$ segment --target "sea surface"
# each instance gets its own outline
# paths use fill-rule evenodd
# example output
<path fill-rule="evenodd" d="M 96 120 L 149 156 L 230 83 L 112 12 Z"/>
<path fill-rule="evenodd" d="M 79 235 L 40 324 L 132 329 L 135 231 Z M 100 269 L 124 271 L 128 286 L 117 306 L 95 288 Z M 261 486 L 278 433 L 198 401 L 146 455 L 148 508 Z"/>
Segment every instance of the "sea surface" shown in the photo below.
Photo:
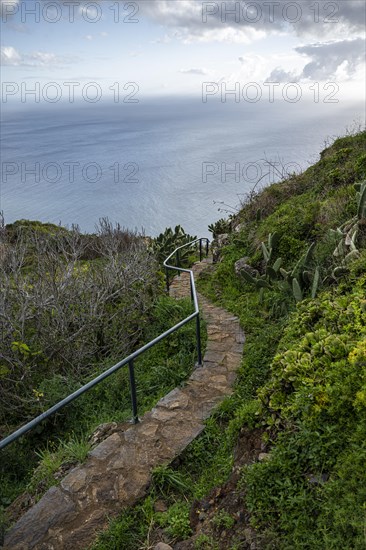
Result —
<path fill-rule="evenodd" d="M 93 232 L 99 219 L 105 217 L 126 227 L 143 231 L 148 235 L 155 236 L 169 226 L 180 224 L 192 235 L 208 236 L 208 224 L 235 210 L 255 184 L 263 186 L 279 179 L 282 173 L 302 170 L 319 159 L 319 152 L 336 137 L 364 124 L 364 106 L 360 103 L 327 104 L 321 103 L 238 103 L 202 102 L 198 99 L 167 99 L 161 98 L 133 104 L 102 104 L 39 105 L 3 109 L 1 124 L 1 174 L 0 205 L 7 224 L 19 219 L 34 219 L 67 225 L 78 224 L 83 231 Z"/>

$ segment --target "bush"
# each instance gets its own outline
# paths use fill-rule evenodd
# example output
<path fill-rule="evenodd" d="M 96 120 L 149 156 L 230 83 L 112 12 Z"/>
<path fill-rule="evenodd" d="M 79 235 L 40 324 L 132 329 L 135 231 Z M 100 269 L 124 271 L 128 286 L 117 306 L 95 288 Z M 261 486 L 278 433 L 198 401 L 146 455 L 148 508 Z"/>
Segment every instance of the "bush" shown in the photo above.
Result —
<path fill-rule="evenodd" d="M 98 242 L 100 257 L 94 261 L 84 263 L 81 259 L 84 249 L 83 239 L 78 229 L 50 231 L 47 225 L 41 232 L 38 225 L 17 226 L 15 242 L 11 244 L 7 230 L 2 232 L 1 237 L 5 253 L 0 264 L 0 277 L 1 281 L 0 306 L 2 313 L 2 344 L 0 352 L 0 432 L 5 433 L 52 405 L 53 397 L 59 398 L 62 381 L 70 380 L 72 385 L 84 382 L 93 371 L 95 363 L 114 357 L 120 358 L 128 354 L 139 341 L 148 313 L 159 290 L 159 281 L 156 274 L 156 265 L 141 238 L 132 238 L 128 248 L 123 244 L 125 239 L 118 229 L 102 226 Z M 45 391 L 49 379 L 50 395 Z"/>
<path fill-rule="evenodd" d="M 322 294 L 317 301 L 301 303 L 286 330 L 271 367 L 271 380 L 259 391 L 263 425 L 271 432 L 274 445 L 270 460 L 246 468 L 243 474 L 247 489 L 247 501 L 255 526 L 261 530 L 275 531 L 283 547 L 304 548 L 362 548 L 365 492 L 361 480 L 364 476 L 365 454 L 360 446 L 366 434 L 366 316 L 362 300 L 365 288 L 365 276 L 356 283 L 351 292 L 339 290 Z M 345 464 L 349 465 L 350 478 L 345 477 Z"/>

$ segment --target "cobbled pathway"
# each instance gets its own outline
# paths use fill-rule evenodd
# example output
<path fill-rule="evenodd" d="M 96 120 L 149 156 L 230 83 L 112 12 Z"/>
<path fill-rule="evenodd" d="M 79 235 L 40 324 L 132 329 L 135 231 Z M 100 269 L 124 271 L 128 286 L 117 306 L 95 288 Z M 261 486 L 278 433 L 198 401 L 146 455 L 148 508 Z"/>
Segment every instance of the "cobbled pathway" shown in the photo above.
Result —
<path fill-rule="evenodd" d="M 216 406 L 231 393 L 243 352 L 244 334 L 236 317 L 199 295 L 200 309 L 207 323 L 208 340 L 202 367 L 195 368 L 184 387 L 174 389 L 157 403 L 156 407 L 144 415 L 139 424 L 116 430 L 89 453 L 87 461 L 74 469 L 64 478 L 59 486 L 50 488 L 39 502 L 26 512 L 5 536 L 4 549 L 75 550 L 88 548 L 99 532 L 107 527 L 109 519 L 115 517 L 122 509 L 135 503 L 146 494 L 150 483 L 152 470 L 159 465 L 168 464 L 184 450 L 204 429 L 204 422 Z M 171 286 L 171 295 L 178 298 L 190 296 L 189 274 L 183 274 L 175 278 Z M 209 259 L 193 265 L 195 277 L 208 265 Z"/>

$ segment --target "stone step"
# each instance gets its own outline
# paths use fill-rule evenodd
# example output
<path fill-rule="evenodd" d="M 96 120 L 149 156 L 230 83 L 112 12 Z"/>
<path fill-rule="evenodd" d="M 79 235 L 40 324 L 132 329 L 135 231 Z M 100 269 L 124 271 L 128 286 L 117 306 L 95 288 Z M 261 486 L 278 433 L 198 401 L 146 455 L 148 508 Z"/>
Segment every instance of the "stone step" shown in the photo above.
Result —
<path fill-rule="evenodd" d="M 236 317 L 199 296 L 200 309 L 207 322 L 208 339 L 202 367 L 196 368 L 183 388 L 176 388 L 163 397 L 152 410 L 144 415 L 140 423 L 127 429 L 116 430 L 89 453 L 86 463 L 75 467 L 62 481 L 59 487 L 50 488 L 39 502 L 24 514 L 6 535 L 4 549 L 9 550 L 75 550 L 87 548 L 93 541 L 99 532 L 107 527 L 109 520 L 128 506 L 132 506 L 147 493 L 153 469 L 159 465 L 168 464 L 186 448 L 204 429 L 204 422 L 210 415 L 212 411 L 226 396 L 231 394 L 242 355 L 244 340 L 244 334 Z M 189 276 L 185 274 L 172 280 L 171 293 L 175 297 L 190 296 Z M 194 265 L 195 276 L 210 263 L 206 261 Z"/>

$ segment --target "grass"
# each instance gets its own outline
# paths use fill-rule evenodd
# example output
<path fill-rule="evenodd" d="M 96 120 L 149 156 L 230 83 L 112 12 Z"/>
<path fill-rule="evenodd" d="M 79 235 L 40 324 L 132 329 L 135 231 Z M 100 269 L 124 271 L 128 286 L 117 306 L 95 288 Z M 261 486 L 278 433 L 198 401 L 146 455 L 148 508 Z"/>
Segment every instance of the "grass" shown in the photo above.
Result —
<path fill-rule="evenodd" d="M 38 498 L 51 486 L 58 483 L 53 476 L 61 465 L 70 462 L 82 462 L 86 457 L 90 447 L 88 438 L 98 425 L 107 422 L 123 422 L 131 419 L 131 410 L 128 374 L 126 369 L 122 369 L 59 413 L 56 420 L 52 419 L 46 422 L 46 427 L 42 425 L 32 433 L 2 451 L 2 461 L 0 471 L 1 500 L 0 505 L 4 508 L 11 503 L 17 495 L 26 490 Z M 138 409 L 140 415 L 153 407 L 158 400 L 175 387 L 183 383 L 192 371 L 196 358 L 195 327 L 194 323 L 189 323 L 141 356 L 135 363 Z M 191 313 L 191 302 L 187 299 L 177 301 L 163 295 L 157 302 L 154 309 L 151 324 L 144 329 L 147 342 Z M 53 387 L 45 386 L 44 391 L 48 394 L 66 390 L 62 386 L 62 380 L 55 378 Z M 206 337 L 204 324 L 202 321 L 202 345 L 205 346 Z M 97 375 L 105 369 L 107 365 L 101 365 L 93 375 Z M 38 443 L 40 435 L 44 442 L 43 446 Z M 50 427 L 53 432 L 50 436 Z M 54 425 L 57 420 L 56 429 Z"/>
<path fill-rule="evenodd" d="M 250 513 L 250 527 L 256 529 L 259 547 L 277 550 L 360 549 L 365 547 L 366 395 L 366 314 L 365 297 L 366 275 L 366 244 L 361 230 L 358 242 L 361 257 L 349 266 L 349 274 L 331 284 L 326 278 L 338 261 L 333 257 L 334 243 L 329 243 L 328 229 L 337 227 L 355 214 L 354 183 L 366 178 L 366 131 L 338 140 L 324 151 L 319 162 L 300 175 L 274 185 L 255 195 L 244 205 L 234 221 L 245 223 L 240 233 L 233 232 L 214 271 L 202 275 L 198 282 L 199 290 L 212 300 L 238 315 L 246 334 L 245 351 L 233 395 L 222 403 L 207 421 L 205 430 L 184 452 L 175 463 L 155 470 L 149 495 L 134 507 L 123 511 L 93 545 L 94 550 L 150 548 L 155 541 L 153 534 L 162 532 L 171 543 L 191 537 L 189 510 L 197 499 L 208 498 L 212 489 L 221 487 L 230 477 L 237 458 L 234 452 L 242 429 L 261 431 L 269 452 L 267 459 L 243 467 L 236 490 L 245 496 L 245 507 Z M 261 298 L 256 288 L 235 274 L 234 263 L 244 255 L 263 274 L 265 267 L 259 244 L 275 231 L 281 235 L 274 257 L 281 255 L 287 270 L 291 268 L 312 242 L 316 243 L 312 267 L 320 266 L 323 280 L 315 300 L 306 299 L 297 304 L 284 287 L 273 285 Z M 231 515 L 221 508 L 212 519 L 212 532 L 202 534 L 195 539 L 194 548 L 222 548 L 217 530 L 224 528 L 230 531 Z M 174 366 L 187 355 L 191 364 L 193 350 L 186 346 L 180 357 L 181 342 L 175 341 L 164 350 L 168 366 L 170 353 L 175 350 Z M 160 360 L 159 369 L 143 373 L 147 388 L 153 385 L 158 392 L 160 382 L 157 378 L 162 371 Z M 167 512 L 156 512 L 155 503 L 163 498 Z M 165 319 L 170 315 L 162 302 L 159 317 Z M 233 535 L 231 550 L 241 547 Z"/>
<path fill-rule="evenodd" d="M 300 175 L 271 186 L 252 198 L 237 215 L 236 222 L 246 222 L 240 233 L 232 233 L 214 272 L 203 274 L 198 283 L 199 290 L 212 300 L 238 315 L 246 333 L 245 351 L 234 394 L 223 402 L 207 422 L 205 431 L 184 451 L 178 463 L 158 473 L 150 495 L 133 509 L 125 512 L 99 540 L 94 548 L 100 550 L 115 549 L 113 535 L 133 513 L 142 521 L 145 507 L 150 507 L 143 537 L 135 543 L 134 532 L 142 530 L 141 523 L 129 524 L 130 545 L 117 547 L 135 549 L 147 546 L 155 529 L 162 526 L 169 541 L 187 537 L 183 510 L 196 499 L 207 498 L 213 488 L 222 485 L 230 477 L 235 460 L 234 451 L 241 429 L 261 429 L 264 441 L 270 449 L 269 459 L 243 467 L 237 490 L 245 493 L 246 505 L 261 548 L 284 550 L 351 549 L 365 548 L 365 478 L 366 394 L 365 301 L 366 257 L 362 251 L 365 244 L 360 234 L 361 258 L 350 266 L 349 274 L 332 286 L 323 282 L 314 300 L 305 299 L 297 305 L 292 297 L 277 287 L 267 291 L 262 302 L 257 290 L 234 274 L 235 261 L 246 255 L 255 268 L 264 271 L 260 243 L 275 231 L 280 234 L 279 247 L 275 252 L 283 257 L 287 269 L 293 266 L 310 243 L 315 242 L 314 265 L 320 266 L 324 277 L 336 264 L 333 254 L 334 243 L 329 243 L 327 230 L 338 226 L 355 214 L 355 194 L 353 183 L 366 178 L 366 132 L 339 139 L 324 151 L 319 162 Z M 211 534 L 202 534 L 195 539 L 194 548 L 221 548 L 215 527 L 231 527 L 231 516 L 221 510 L 214 516 Z M 168 504 L 167 517 L 174 517 L 176 509 L 183 527 L 180 533 L 170 531 L 167 518 L 160 524 L 151 504 L 162 497 Z M 233 537 L 231 548 L 240 547 Z M 286 308 L 277 307 L 285 302 Z"/>

